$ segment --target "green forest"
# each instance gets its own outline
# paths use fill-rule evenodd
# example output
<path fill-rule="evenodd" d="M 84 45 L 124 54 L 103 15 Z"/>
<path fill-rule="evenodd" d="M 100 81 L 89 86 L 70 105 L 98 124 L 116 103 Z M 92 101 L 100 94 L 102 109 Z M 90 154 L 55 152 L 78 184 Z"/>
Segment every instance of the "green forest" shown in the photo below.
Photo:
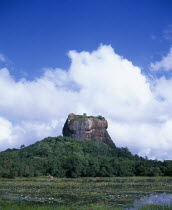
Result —
<path fill-rule="evenodd" d="M 172 161 L 168 161 L 148 160 L 148 158 L 144 158 L 137 155 L 133 155 L 127 148 L 112 148 L 104 143 L 99 143 L 91 140 L 85 141 L 60 136 L 58 137 L 49 137 L 37 142 L 35 144 L 25 147 L 23 144 L 20 149 L 7 149 L 6 151 L 0 152 L 0 177 L 8 178 L 23 177 L 33 177 L 50 175 L 56 177 L 100 177 L 123 176 L 172 176 Z"/>

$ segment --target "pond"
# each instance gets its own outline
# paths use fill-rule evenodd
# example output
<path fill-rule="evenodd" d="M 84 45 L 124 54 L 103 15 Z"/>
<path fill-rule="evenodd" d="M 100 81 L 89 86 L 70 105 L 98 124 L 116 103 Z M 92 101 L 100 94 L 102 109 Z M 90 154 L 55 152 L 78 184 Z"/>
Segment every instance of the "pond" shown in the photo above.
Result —
<path fill-rule="evenodd" d="M 146 196 L 144 196 L 138 200 L 135 200 L 132 207 L 128 208 L 125 209 L 127 210 L 136 210 L 140 208 L 145 206 L 146 205 L 156 205 L 169 208 L 170 209 L 172 209 L 172 194 L 162 193 L 163 194 L 158 194 Z"/>

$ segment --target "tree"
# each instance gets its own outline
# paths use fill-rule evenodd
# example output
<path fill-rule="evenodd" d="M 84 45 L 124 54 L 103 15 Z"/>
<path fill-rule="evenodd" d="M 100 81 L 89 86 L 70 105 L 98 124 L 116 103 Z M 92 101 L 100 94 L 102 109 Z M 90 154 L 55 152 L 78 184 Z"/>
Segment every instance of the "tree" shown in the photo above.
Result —
<path fill-rule="evenodd" d="M 20 149 L 23 149 L 25 146 L 26 145 L 22 145 L 21 144 Z"/>

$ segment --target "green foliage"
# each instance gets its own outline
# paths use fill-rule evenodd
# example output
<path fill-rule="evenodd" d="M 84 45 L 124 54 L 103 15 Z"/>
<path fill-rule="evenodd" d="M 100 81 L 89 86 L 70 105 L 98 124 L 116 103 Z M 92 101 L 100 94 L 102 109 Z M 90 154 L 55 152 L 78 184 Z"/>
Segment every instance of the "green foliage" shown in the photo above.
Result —
<path fill-rule="evenodd" d="M 105 118 L 100 115 L 96 116 L 87 116 L 87 114 L 85 113 L 82 115 L 80 115 L 75 118 L 71 120 L 72 121 L 70 122 L 75 121 L 81 120 L 89 118 L 93 118 L 101 120 L 105 120 Z"/>
<path fill-rule="evenodd" d="M 172 161 L 165 161 L 163 162 L 155 160 L 149 160 L 146 158 L 139 157 L 138 155 L 132 155 L 130 151 L 126 148 L 111 148 L 106 144 L 93 141 L 82 141 L 70 138 L 70 137 L 60 137 L 49 137 L 45 139 L 27 147 L 21 147 L 21 149 L 9 149 L 0 153 L 0 177 L 14 178 L 15 177 L 28 177 L 45 176 L 49 174 L 56 177 L 95 177 L 124 176 L 159 176 L 163 175 L 170 176 L 172 175 Z"/>

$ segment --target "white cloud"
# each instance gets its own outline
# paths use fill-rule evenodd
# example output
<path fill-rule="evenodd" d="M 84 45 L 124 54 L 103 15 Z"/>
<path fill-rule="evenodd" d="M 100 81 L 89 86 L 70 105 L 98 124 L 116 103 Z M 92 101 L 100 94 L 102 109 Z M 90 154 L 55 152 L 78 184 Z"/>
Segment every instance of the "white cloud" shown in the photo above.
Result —
<path fill-rule="evenodd" d="M 172 24 L 169 24 L 163 32 L 163 38 L 166 40 L 171 41 L 172 39 Z"/>
<path fill-rule="evenodd" d="M 51 136 L 51 135 L 55 136 L 55 129 L 57 129 L 57 121 L 50 121 L 49 123 L 37 122 L 32 121 L 28 121 L 20 122 L 22 123 L 16 125 L 11 122 L 8 120 L 2 117 L 0 117 L 0 133 L 1 131 L 0 138 L 0 143 L 1 147 L 0 150 L 3 150 L 9 148 L 18 147 L 23 144 L 29 145 L 30 144 L 45 137 L 46 136 Z"/>
<path fill-rule="evenodd" d="M 0 146 L 1 150 L 10 147 L 16 147 L 22 144 L 27 145 L 48 136 L 54 136 L 61 135 L 62 128 L 67 115 L 72 112 L 79 114 L 86 113 L 89 115 L 103 115 L 109 120 L 109 133 L 117 146 L 129 147 L 130 150 L 144 156 L 146 155 L 153 158 L 164 158 L 168 159 L 172 158 L 171 152 L 172 146 L 172 136 L 171 132 L 172 126 L 172 97 L 170 91 L 172 87 L 172 79 L 167 80 L 163 78 L 153 81 L 148 80 L 142 73 L 139 67 L 134 66 L 131 62 L 115 53 L 111 46 L 102 45 L 96 50 L 91 53 L 87 52 L 82 52 L 70 51 L 69 56 L 71 60 L 71 65 L 68 70 L 56 69 L 45 69 L 44 73 L 41 77 L 31 81 L 24 79 L 17 81 L 10 75 L 9 70 L 5 68 L 0 70 L 0 111 L 1 115 L 0 122 Z"/>
<path fill-rule="evenodd" d="M 0 62 L 6 62 L 6 59 L 4 55 L 0 53 Z"/>
<path fill-rule="evenodd" d="M 150 66 L 152 70 L 159 71 L 157 70 L 171 71 L 172 69 L 172 48 L 171 46 L 169 53 L 165 56 L 159 61 L 157 61 L 153 63 L 152 62 Z"/>

